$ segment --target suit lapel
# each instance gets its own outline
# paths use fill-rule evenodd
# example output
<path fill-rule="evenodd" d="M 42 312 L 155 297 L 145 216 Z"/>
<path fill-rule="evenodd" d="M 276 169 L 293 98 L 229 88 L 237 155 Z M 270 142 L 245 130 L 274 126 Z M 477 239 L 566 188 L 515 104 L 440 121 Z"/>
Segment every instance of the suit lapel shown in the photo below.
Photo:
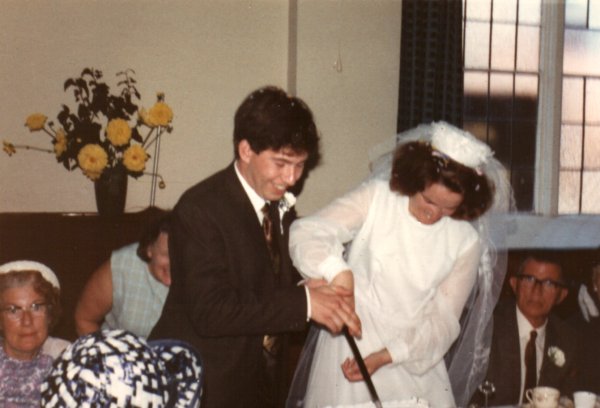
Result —
<path fill-rule="evenodd" d="M 507 328 L 500 337 L 502 342 L 501 350 L 506 350 L 506 362 L 508 369 L 504 373 L 515 373 L 515 375 L 509 375 L 506 380 L 511 391 L 511 398 L 518 401 L 521 384 L 521 360 L 519 334 L 518 329 L 516 315 L 516 305 L 511 304 L 511 306 L 507 308 L 505 317 L 507 320 Z"/>
<path fill-rule="evenodd" d="M 559 384 L 562 375 L 562 369 L 555 364 L 550 358 L 548 354 L 548 349 L 553 346 L 560 348 L 559 340 L 551 317 L 550 317 L 547 325 L 546 332 L 544 350 L 543 360 L 540 375 L 539 384 Z"/>
<path fill-rule="evenodd" d="M 227 180 L 224 184 L 228 194 L 231 198 L 241 213 L 239 218 L 240 222 L 244 223 L 243 230 L 251 232 L 250 240 L 259 243 L 261 253 L 265 260 L 265 268 L 268 268 L 269 277 L 275 278 L 275 275 L 271 261 L 269 251 L 262 228 L 259 222 L 251 202 L 242 185 L 234 169 L 234 162 L 226 169 L 226 176 Z M 276 285 L 288 286 L 292 281 L 292 268 L 288 248 L 288 237 L 289 227 L 295 216 L 294 208 L 285 213 L 282 221 L 283 229 L 282 233 L 276 234 L 278 241 L 280 252 L 281 261 L 280 274 L 280 281 Z"/>

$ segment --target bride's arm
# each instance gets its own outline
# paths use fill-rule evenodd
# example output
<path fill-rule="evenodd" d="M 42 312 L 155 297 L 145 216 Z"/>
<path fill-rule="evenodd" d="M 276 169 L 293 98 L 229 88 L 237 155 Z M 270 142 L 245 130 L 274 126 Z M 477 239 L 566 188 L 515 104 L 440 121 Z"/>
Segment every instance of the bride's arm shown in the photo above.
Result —
<path fill-rule="evenodd" d="M 409 371 L 415 374 L 422 374 L 439 362 L 457 337 L 460 331 L 459 320 L 461 313 L 475 281 L 480 254 L 480 245 L 477 239 L 471 246 L 456 262 L 448 277 L 440 284 L 436 294 L 426 309 L 417 326 L 413 327 L 388 327 L 384 343 L 387 347 L 370 354 L 364 358 L 368 372 L 372 374 L 386 364 L 397 363 L 401 364 Z M 346 378 L 350 381 L 357 381 L 364 380 L 355 360 L 350 358 L 343 362 L 341 367 Z"/>
<path fill-rule="evenodd" d="M 451 272 L 438 288 L 435 295 L 425 309 L 417 326 L 406 328 L 392 328 L 387 341 L 384 340 L 393 363 L 402 363 L 407 370 L 416 374 L 422 374 L 439 362 L 459 335 L 460 329 L 459 321 L 463 308 L 475 282 L 481 251 L 480 240 L 476 240 L 456 261 Z"/>
<path fill-rule="evenodd" d="M 337 275 L 344 271 L 351 275 L 350 268 L 344 259 L 344 245 L 352 240 L 366 219 L 371 201 L 374 193 L 374 182 L 363 184 L 349 193 L 335 200 L 327 206 L 313 215 L 298 219 L 291 225 L 289 245 L 290 255 L 295 266 L 304 277 L 311 278 L 324 278 L 330 283 L 346 286 L 349 284 L 347 276 L 343 276 L 334 281 Z"/>

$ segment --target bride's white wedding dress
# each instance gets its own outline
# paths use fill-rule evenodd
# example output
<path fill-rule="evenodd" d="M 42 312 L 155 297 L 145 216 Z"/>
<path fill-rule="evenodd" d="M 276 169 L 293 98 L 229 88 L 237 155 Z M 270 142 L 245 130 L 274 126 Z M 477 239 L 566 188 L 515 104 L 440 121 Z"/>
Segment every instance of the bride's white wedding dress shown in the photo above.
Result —
<path fill-rule="evenodd" d="M 394 361 L 378 369 L 371 378 L 383 403 L 423 398 L 433 407 L 454 407 L 454 400 L 443 357 L 459 334 L 459 318 L 476 277 L 481 247 L 478 235 L 470 223 L 445 217 L 433 225 L 420 224 L 408 211 L 408 198 L 390 190 L 387 181 L 375 179 L 367 182 L 315 214 L 298 220 L 293 224 L 290 235 L 290 252 L 295 265 L 305 277 L 332 279 L 339 272 L 349 269 L 354 273 L 356 310 L 362 322 L 362 337 L 357 343 L 363 357 L 386 347 Z M 360 406 L 371 401 L 365 382 L 350 382 L 344 377 L 340 366 L 352 353 L 343 335 L 335 336 L 324 330 L 320 330 L 308 374 L 306 394 L 303 401 L 289 401 L 289 406 L 321 407 L 332 406 Z M 302 381 L 302 373 L 297 373 L 292 389 Z"/>

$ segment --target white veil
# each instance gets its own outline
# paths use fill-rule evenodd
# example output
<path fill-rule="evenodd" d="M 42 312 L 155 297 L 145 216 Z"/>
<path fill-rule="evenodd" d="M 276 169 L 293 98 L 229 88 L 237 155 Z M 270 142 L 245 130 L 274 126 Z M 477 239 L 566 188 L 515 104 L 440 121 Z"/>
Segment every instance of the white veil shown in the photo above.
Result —
<path fill-rule="evenodd" d="M 466 304 L 460 321 L 461 327 L 460 335 L 446 355 L 446 363 L 457 407 L 466 407 L 471 397 L 484 380 L 487 371 L 489 352 L 492 338 L 493 312 L 502 288 L 506 272 L 507 255 L 504 243 L 506 239 L 507 231 L 502 215 L 510 211 L 513 205 L 512 191 L 505 168 L 498 160 L 490 156 L 477 168 L 494 184 L 495 190 L 494 201 L 490 210 L 472 223 L 479 233 L 483 246 L 483 252 L 479 263 L 477 280 Z M 371 177 L 390 179 L 393 154 L 397 146 L 412 141 L 430 142 L 434 129 L 439 123 L 419 126 L 399 134 L 391 140 L 377 146 L 371 150 Z M 474 137 L 464 132 L 467 137 Z M 444 127 L 449 125 L 441 123 Z"/>

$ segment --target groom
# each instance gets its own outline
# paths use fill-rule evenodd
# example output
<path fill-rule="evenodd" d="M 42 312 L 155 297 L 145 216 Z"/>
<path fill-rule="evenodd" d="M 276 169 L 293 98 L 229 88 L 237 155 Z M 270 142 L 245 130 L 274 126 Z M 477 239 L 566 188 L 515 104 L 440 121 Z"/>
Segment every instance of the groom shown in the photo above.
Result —
<path fill-rule="evenodd" d="M 186 191 L 174 209 L 169 245 L 171 261 L 172 284 L 161 317 L 149 338 L 174 338 L 186 341 L 195 346 L 201 354 L 206 369 L 202 407 L 281 407 L 287 392 L 284 385 L 286 369 L 282 357 L 285 353 L 285 332 L 301 331 L 309 318 L 324 325 L 333 332 L 339 332 L 345 323 L 355 335 L 360 332 L 360 322 L 347 301 L 353 294 L 341 289 L 323 285 L 297 286 L 287 247 L 289 225 L 295 216 L 292 199 L 286 191 L 295 185 L 302 175 L 305 168 L 318 160 L 318 135 L 311 111 L 303 101 L 275 87 L 265 87 L 250 94 L 237 109 L 234 122 L 234 163 Z M 277 243 L 274 257 L 261 224 L 265 217 L 262 208 L 269 203 L 274 203 L 272 239 Z M 278 347 L 270 347 L 272 339 Z"/>

